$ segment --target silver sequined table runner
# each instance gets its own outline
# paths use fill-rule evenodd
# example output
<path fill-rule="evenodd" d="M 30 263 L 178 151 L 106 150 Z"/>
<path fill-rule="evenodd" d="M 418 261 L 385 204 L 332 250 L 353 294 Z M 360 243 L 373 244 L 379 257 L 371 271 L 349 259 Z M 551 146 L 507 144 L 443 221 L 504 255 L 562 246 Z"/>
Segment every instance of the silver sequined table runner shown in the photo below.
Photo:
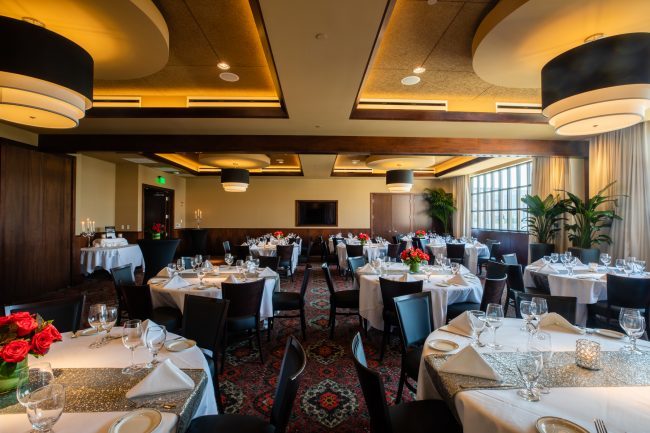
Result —
<path fill-rule="evenodd" d="M 133 375 L 123 375 L 120 368 L 104 368 L 72 369 L 54 369 L 55 381 L 66 385 L 66 400 L 64 412 L 116 412 L 129 411 L 139 408 L 152 408 L 165 412 L 174 413 L 179 416 L 177 431 L 184 432 L 198 407 L 208 380 L 206 373 L 201 369 L 182 369 L 186 374 L 191 377 L 195 384 L 194 389 L 185 391 L 173 392 L 129 400 L 126 396 L 127 391 L 143 379 L 151 370 L 144 369 Z M 15 392 L 0 395 L 0 414 L 24 413 L 26 409 L 17 402 Z"/>

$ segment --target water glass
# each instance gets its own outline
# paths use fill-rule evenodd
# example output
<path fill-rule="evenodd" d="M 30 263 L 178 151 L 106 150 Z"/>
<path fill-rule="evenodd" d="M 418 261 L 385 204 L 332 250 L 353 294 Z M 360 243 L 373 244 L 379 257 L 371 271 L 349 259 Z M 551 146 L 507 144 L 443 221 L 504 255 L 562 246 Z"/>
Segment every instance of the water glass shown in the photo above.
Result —
<path fill-rule="evenodd" d="M 52 383 L 54 379 L 53 371 L 50 363 L 46 362 L 39 362 L 35 363 L 32 363 L 18 371 L 18 384 L 16 388 L 16 396 L 18 401 L 21 405 L 26 406 L 28 402 L 31 393 Z"/>
<path fill-rule="evenodd" d="M 557 253 L 553 253 L 549 256 L 551 257 L 551 262 L 554 264 L 558 262 L 559 260 L 559 254 Z"/>
<path fill-rule="evenodd" d="M 199 287 L 203 287 L 203 278 L 206 276 L 207 270 L 205 267 L 201 266 L 202 267 L 197 268 L 197 275 L 199 279 Z"/>
<path fill-rule="evenodd" d="M 542 257 L 542 262 L 543 260 L 544 265 L 551 263 L 551 256 L 547 255 L 546 255 Z"/>
<path fill-rule="evenodd" d="M 176 268 L 178 272 L 181 272 L 185 270 L 184 266 L 184 262 L 182 258 L 179 258 L 176 263 Z"/>
<path fill-rule="evenodd" d="M 536 387 L 538 379 L 542 371 L 544 362 L 542 353 L 532 350 L 534 351 L 522 352 L 518 352 L 516 364 L 519 373 L 525 384 L 525 389 L 517 391 L 517 393 L 522 399 L 532 402 L 540 401 L 540 397 Z"/>
<path fill-rule="evenodd" d="M 134 350 L 142 344 L 142 325 L 140 319 L 135 319 L 131 320 L 127 320 L 123 325 L 122 334 L 122 342 L 125 347 L 131 351 L 131 365 L 122 369 L 122 374 L 133 374 L 142 369 L 142 365 L 136 365 L 134 359 Z"/>
<path fill-rule="evenodd" d="M 643 335 L 645 331 L 645 317 L 639 314 L 630 313 L 632 314 L 623 314 L 623 317 L 619 321 L 620 326 L 626 333 L 630 339 L 632 345 L 622 347 L 621 351 L 629 353 L 644 353 L 638 349 L 636 343 L 637 339 Z"/>
<path fill-rule="evenodd" d="M 545 298 L 538 297 L 534 297 L 530 300 L 535 304 L 534 315 L 535 317 L 538 322 L 540 321 L 542 317 L 548 313 L 548 307 L 547 302 Z"/>
<path fill-rule="evenodd" d="M 603 265 L 607 268 L 611 263 L 611 256 L 607 253 L 604 253 L 600 254 L 600 260 Z"/>
<path fill-rule="evenodd" d="M 106 321 L 107 312 L 105 304 L 92 304 L 89 308 L 88 318 L 88 322 L 91 327 L 99 334 L 102 330 L 102 326 Z M 93 343 L 88 346 L 91 348 L 96 348 L 101 347 L 102 343 L 100 338 L 97 338 Z"/>
<path fill-rule="evenodd" d="M 616 259 L 615 264 L 616 270 L 617 268 L 618 273 L 624 273 L 625 265 L 625 260 L 623 259 Z"/>
<path fill-rule="evenodd" d="M 244 261 L 242 260 L 237 260 L 235 263 L 236 269 L 238 274 L 241 274 L 243 266 L 244 266 Z"/>
<path fill-rule="evenodd" d="M 636 273 L 643 275 L 645 271 L 646 267 L 646 262 L 642 260 L 637 260 L 635 263 Z"/>
<path fill-rule="evenodd" d="M 167 332 L 165 326 L 159 325 L 152 325 L 147 327 L 144 338 L 145 344 L 147 348 L 153 357 L 151 362 L 147 364 L 147 368 L 151 368 L 160 362 L 157 358 L 159 352 L 162 348 L 166 340 L 167 336 Z"/>
<path fill-rule="evenodd" d="M 52 427 L 59 419 L 63 411 L 65 403 L 65 388 L 62 384 L 52 383 L 34 391 L 27 396 L 25 405 L 28 418 L 35 432 L 39 432 L 48 433 L 52 431 Z"/>
<path fill-rule="evenodd" d="M 486 312 L 486 323 L 487 327 L 493 329 L 493 342 L 487 345 L 495 350 L 499 350 L 503 348 L 503 345 L 497 343 L 496 335 L 498 328 L 502 326 L 504 317 L 503 306 L 499 304 L 490 303 L 487 307 Z"/>
<path fill-rule="evenodd" d="M 524 324 L 521 329 L 522 331 L 526 331 L 530 332 L 533 331 L 534 327 L 531 322 L 535 317 L 537 307 L 536 303 L 532 301 L 527 301 L 525 300 L 520 302 L 520 314 L 524 320 Z"/>
<path fill-rule="evenodd" d="M 486 324 L 486 313 L 480 310 L 471 310 L 467 312 L 470 324 L 472 331 L 472 346 L 482 346 L 480 339 L 480 335 L 485 328 Z"/>
<path fill-rule="evenodd" d="M 453 275 L 455 275 L 459 273 L 460 269 L 460 264 L 454 262 L 450 264 L 451 271 Z"/>
<path fill-rule="evenodd" d="M 113 306 L 106 306 L 106 313 L 104 322 L 102 322 L 102 328 L 106 333 L 102 340 L 103 344 L 106 344 L 110 338 L 110 332 L 117 322 L 118 318 L 118 311 L 117 307 Z"/>
<path fill-rule="evenodd" d="M 553 356 L 552 339 L 551 334 L 540 331 L 529 335 L 527 346 L 529 351 L 537 351 L 541 353 L 543 358 L 543 366 L 548 369 L 550 367 Z M 546 387 L 541 385 L 537 385 L 538 391 L 543 394 L 549 394 L 550 390 Z"/>
<path fill-rule="evenodd" d="M 225 261 L 228 266 L 230 266 L 232 265 L 234 261 L 234 257 L 229 253 L 227 253 L 224 258 Z"/>

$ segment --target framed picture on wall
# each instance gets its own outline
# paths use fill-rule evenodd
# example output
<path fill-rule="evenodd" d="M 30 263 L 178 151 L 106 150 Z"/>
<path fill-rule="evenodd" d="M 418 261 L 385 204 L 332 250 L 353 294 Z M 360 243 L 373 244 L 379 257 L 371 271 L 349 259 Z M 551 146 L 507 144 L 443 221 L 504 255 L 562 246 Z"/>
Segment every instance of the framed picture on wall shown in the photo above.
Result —
<path fill-rule="evenodd" d="M 106 226 L 105 228 L 106 238 L 109 239 L 115 239 L 116 237 L 116 233 L 115 226 Z"/>

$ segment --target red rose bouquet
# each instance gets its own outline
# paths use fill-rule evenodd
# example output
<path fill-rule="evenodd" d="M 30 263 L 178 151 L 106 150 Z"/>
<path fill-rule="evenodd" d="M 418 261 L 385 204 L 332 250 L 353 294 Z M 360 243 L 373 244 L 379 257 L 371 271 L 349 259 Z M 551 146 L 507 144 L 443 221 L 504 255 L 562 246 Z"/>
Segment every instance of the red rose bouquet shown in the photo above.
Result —
<path fill-rule="evenodd" d="M 166 234 L 165 229 L 165 225 L 161 223 L 156 223 L 154 224 L 153 224 L 150 230 L 151 235 L 153 240 L 154 239 L 160 239 L 162 235 Z"/>
<path fill-rule="evenodd" d="M 276 239 L 280 239 L 284 238 L 284 233 L 281 231 L 275 231 L 273 234 L 273 235 Z"/>
<path fill-rule="evenodd" d="M 414 273 L 419 271 L 419 268 L 422 262 L 428 262 L 430 256 L 418 248 L 410 248 L 403 251 L 400 256 L 403 263 L 409 265 L 410 271 Z"/>
<path fill-rule="evenodd" d="M 415 233 L 416 236 L 422 238 L 426 236 L 426 231 L 424 230 L 417 230 Z"/>
<path fill-rule="evenodd" d="M 361 244 L 363 245 L 370 240 L 370 238 L 368 234 L 363 233 L 359 233 L 357 237 Z"/>

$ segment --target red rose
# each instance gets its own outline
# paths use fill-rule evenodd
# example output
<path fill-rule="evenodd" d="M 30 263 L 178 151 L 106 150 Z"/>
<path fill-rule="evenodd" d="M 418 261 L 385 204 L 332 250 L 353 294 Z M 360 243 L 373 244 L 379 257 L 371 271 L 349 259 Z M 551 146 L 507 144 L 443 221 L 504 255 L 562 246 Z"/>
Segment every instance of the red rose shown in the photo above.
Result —
<path fill-rule="evenodd" d="M 0 327 L 3 326 L 7 325 L 13 322 L 13 320 L 11 316 L 4 316 L 0 317 Z"/>
<path fill-rule="evenodd" d="M 18 363 L 24 360 L 28 354 L 31 348 L 31 346 L 29 342 L 25 340 L 15 340 L 6 344 L 0 351 L 0 356 L 5 362 L 12 363 Z"/>
<path fill-rule="evenodd" d="M 27 335 L 37 328 L 38 324 L 36 320 L 30 314 L 26 312 L 16 313 L 12 315 L 13 321 L 17 328 L 16 332 L 18 336 L 23 336 Z"/>
<path fill-rule="evenodd" d="M 51 337 L 52 341 L 61 341 L 62 337 L 59 331 L 50 323 L 51 324 L 49 324 L 43 328 L 41 332 L 48 332 Z"/>
<path fill-rule="evenodd" d="M 44 355 L 48 352 L 53 340 L 52 336 L 50 332 L 45 330 L 35 334 L 32 338 L 31 342 L 32 348 L 33 353 L 39 355 Z"/>

